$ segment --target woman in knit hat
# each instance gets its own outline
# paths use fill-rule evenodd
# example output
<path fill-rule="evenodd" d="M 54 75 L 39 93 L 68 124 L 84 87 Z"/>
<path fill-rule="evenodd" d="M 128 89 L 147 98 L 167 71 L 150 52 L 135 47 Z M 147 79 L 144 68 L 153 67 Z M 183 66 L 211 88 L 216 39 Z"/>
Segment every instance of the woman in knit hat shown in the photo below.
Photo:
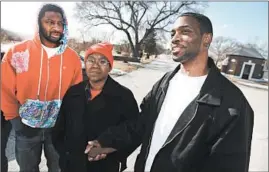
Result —
<path fill-rule="evenodd" d="M 96 139 L 98 135 L 112 127 L 119 125 L 121 123 L 137 118 L 138 114 L 138 106 L 133 94 L 129 89 L 121 85 L 109 76 L 109 73 L 113 66 L 113 54 L 112 56 L 113 45 L 109 43 L 106 42 L 93 45 L 85 52 L 85 66 L 88 79 L 70 88 L 67 92 L 64 98 L 59 117 L 57 120 L 54 132 L 53 141 L 56 148 L 60 155 L 60 165 L 62 172 L 116 172 L 123 171 L 126 167 L 126 159 L 135 149 L 138 146 L 135 142 L 133 147 L 120 152 L 108 155 L 105 159 L 97 162 L 92 162 L 88 161 L 88 156 L 84 152 L 88 141 Z"/>

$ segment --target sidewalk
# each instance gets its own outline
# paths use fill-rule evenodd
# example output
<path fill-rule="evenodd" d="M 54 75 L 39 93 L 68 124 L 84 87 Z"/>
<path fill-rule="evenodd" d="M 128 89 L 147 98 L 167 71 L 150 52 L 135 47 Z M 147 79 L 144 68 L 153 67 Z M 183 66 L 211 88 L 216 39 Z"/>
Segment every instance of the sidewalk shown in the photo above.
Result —
<path fill-rule="evenodd" d="M 242 85 L 250 87 L 259 89 L 268 90 L 268 86 L 260 84 L 254 83 L 253 81 L 253 83 L 242 81 L 238 81 L 240 80 L 236 81 L 233 82 L 235 82 Z"/>
<path fill-rule="evenodd" d="M 237 83 L 241 85 L 244 85 L 245 86 L 259 89 L 268 90 L 268 85 L 264 85 L 254 81 L 250 80 L 246 80 L 242 79 L 237 76 L 230 75 L 223 73 L 221 73 L 233 82 Z"/>

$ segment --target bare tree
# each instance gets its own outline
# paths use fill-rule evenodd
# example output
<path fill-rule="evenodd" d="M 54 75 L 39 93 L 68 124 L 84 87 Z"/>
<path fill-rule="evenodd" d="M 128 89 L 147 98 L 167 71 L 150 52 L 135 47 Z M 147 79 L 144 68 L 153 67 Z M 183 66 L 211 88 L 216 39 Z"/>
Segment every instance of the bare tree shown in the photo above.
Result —
<path fill-rule="evenodd" d="M 84 50 L 86 49 L 84 48 L 85 42 L 82 43 L 78 40 L 74 38 L 70 38 L 68 41 L 68 46 L 69 46 L 73 49 L 78 53 L 79 53 Z"/>
<path fill-rule="evenodd" d="M 257 44 L 259 43 L 248 43 L 244 46 L 253 48 L 256 49 L 266 60 L 268 57 L 268 47 L 267 43 Z"/>
<path fill-rule="evenodd" d="M 80 35 L 82 42 L 83 46 L 82 44 L 84 51 L 86 48 L 86 43 L 87 45 L 86 38 L 88 33 L 85 29 L 81 28 L 79 30 L 78 28 L 78 33 L 79 31 Z"/>
<path fill-rule="evenodd" d="M 96 38 L 92 38 L 88 41 L 84 40 L 86 41 L 80 42 L 82 41 L 74 38 L 70 38 L 68 42 L 68 46 L 69 46 L 73 49 L 78 53 L 79 53 L 86 50 L 91 46 L 97 43 L 103 42 L 101 40 Z"/>
<path fill-rule="evenodd" d="M 0 38 L 1 36 L 1 42 L 10 42 L 17 41 L 21 41 L 23 40 L 21 36 L 14 32 L 1 28 L 1 33 Z"/>
<path fill-rule="evenodd" d="M 92 29 L 89 29 L 85 28 L 83 29 L 79 29 L 80 35 L 81 35 L 81 39 L 85 41 L 90 41 L 92 39 L 97 39 L 101 41 L 112 41 L 115 32 L 113 31 L 102 30 L 98 30 L 98 32 L 97 32 Z"/>
<path fill-rule="evenodd" d="M 139 51 L 143 42 L 150 34 L 154 30 L 165 30 L 167 26 L 169 26 L 183 10 L 197 10 L 198 2 L 193 1 L 177 2 L 173 2 L 165 1 L 161 2 L 145 1 L 92 1 L 88 2 L 80 2 L 76 3 L 76 16 L 88 27 L 103 25 L 108 25 L 112 26 L 116 29 L 125 33 L 130 44 L 134 57 L 139 57 Z M 206 5 L 205 3 L 201 3 L 202 7 Z"/>
<path fill-rule="evenodd" d="M 228 54 L 232 53 L 236 51 L 240 48 L 241 48 L 241 44 L 237 41 L 234 39 L 226 37 L 221 36 L 217 36 L 219 37 L 214 38 L 210 46 L 210 51 L 214 53 L 216 57 L 215 56 L 215 60 L 216 64 L 220 61 L 224 60 L 226 58 L 226 54 Z"/>
<path fill-rule="evenodd" d="M 263 57 L 267 59 L 268 57 L 268 41 L 265 41 L 261 39 L 257 36 L 253 37 L 255 38 L 249 39 L 249 40 L 247 44 L 245 44 L 245 46 L 256 49 Z"/>
<path fill-rule="evenodd" d="M 8 40 L 8 36 L 5 32 L 1 30 L 1 43 L 7 41 Z"/>

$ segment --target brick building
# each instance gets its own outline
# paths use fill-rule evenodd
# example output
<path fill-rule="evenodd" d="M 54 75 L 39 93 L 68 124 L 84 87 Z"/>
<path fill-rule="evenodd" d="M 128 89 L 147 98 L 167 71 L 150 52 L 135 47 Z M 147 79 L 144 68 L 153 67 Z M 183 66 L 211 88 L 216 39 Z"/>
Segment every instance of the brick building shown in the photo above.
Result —
<path fill-rule="evenodd" d="M 266 60 L 255 48 L 251 47 L 244 46 L 239 49 L 233 53 L 231 54 L 227 54 L 225 60 L 227 61 L 226 65 L 222 65 L 221 71 L 227 74 L 237 76 L 243 79 L 251 80 L 256 79 L 262 79 L 264 74 L 264 65 L 266 65 Z"/>

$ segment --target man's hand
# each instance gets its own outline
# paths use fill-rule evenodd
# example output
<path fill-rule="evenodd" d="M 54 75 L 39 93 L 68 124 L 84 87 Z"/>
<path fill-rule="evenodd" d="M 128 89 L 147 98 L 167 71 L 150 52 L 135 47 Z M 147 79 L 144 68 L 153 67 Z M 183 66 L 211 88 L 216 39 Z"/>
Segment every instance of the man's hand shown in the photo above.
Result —
<path fill-rule="evenodd" d="M 106 158 L 107 154 L 111 153 L 117 150 L 113 148 L 102 148 L 98 141 L 94 140 L 95 141 L 89 141 L 85 151 L 85 152 L 83 153 L 88 154 L 88 160 L 91 161 L 96 161 Z"/>

